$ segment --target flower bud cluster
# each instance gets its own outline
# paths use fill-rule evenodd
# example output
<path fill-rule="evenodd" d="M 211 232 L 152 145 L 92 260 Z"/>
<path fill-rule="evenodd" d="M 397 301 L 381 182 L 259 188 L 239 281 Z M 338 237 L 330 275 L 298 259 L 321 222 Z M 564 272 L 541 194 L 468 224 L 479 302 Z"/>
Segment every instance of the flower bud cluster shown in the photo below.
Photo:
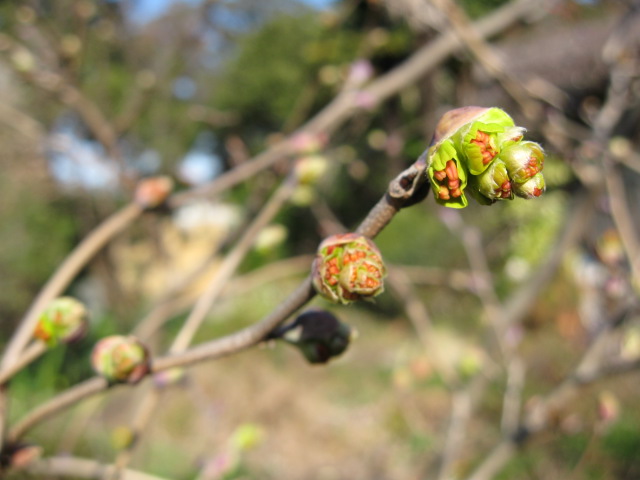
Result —
<path fill-rule="evenodd" d="M 348 233 L 328 237 L 320 245 L 312 268 L 313 284 L 316 290 L 320 295 L 333 302 L 347 304 L 358 300 L 362 298 L 373 297 L 383 292 L 383 279 L 386 273 L 380 252 L 371 240 L 355 233 Z"/>
<path fill-rule="evenodd" d="M 455 208 L 465 208 L 468 204 L 467 191 L 480 203 L 487 205 L 499 200 L 510 200 L 517 196 L 528 199 L 540 196 L 545 191 L 545 183 L 541 172 L 544 164 L 544 152 L 538 143 L 523 140 L 524 128 L 516 126 L 510 116 L 498 108 L 466 107 L 453 110 L 444 115 L 439 123 L 433 145 L 428 152 L 428 174 L 437 202 L 445 206 Z"/>

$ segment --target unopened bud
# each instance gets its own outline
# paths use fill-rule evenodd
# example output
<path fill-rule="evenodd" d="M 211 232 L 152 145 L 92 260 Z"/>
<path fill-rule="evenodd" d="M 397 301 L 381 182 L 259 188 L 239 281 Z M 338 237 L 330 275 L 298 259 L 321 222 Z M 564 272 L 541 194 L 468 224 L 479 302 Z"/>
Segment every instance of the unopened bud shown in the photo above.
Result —
<path fill-rule="evenodd" d="M 313 309 L 300 314 L 291 324 L 283 326 L 272 335 L 273 338 L 281 338 L 290 344 L 298 348 L 307 360 L 311 364 L 325 363 L 344 352 L 357 334 L 350 326 L 339 321 L 334 315 L 327 311 Z"/>
<path fill-rule="evenodd" d="M 328 237 L 320 245 L 312 267 L 313 285 L 319 294 L 329 300 L 346 304 L 364 298 L 373 297 L 383 292 L 383 279 L 386 273 L 380 252 L 371 240 L 355 233 L 348 233 Z"/>
<path fill-rule="evenodd" d="M 147 178 L 140 181 L 136 187 L 134 198 L 135 202 L 144 208 L 154 208 L 159 206 L 164 202 L 172 191 L 174 184 L 172 179 L 167 176 L 158 176 L 160 177 Z"/>
<path fill-rule="evenodd" d="M 138 340 L 135 337 L 114 335 L 101 339 L 95 346 L 92 353 L 91 359 L 94 370 L 111 382 L 118 383 L 127 383 L 134 384 L 140 381 L 150 371 L 150 359 L 147 348 Z"/>
<path fill-rule="evenodd" d="M 509 146 L 501 153 L 500 157 L 505 163 L 510 176 L 512 180 L 518 183 L 522 183 L 526 182 L 542 171 L 544 164 L 544 153 L 541 147 L 536 142 L 524 141 Z"/>
<path fill-rule="evenodd" d="M 324 156 L 315 154 L 316 155 L 308 155 L 300 158 L 296 161 L 295 168 L 295 172 L 299 182 L 303 184 L 312 184 L 317 182 L 324 174 L 328 168 L 328 161 Z"/>
<path fill-rule="evenodd" d="M 41 314 L 34 332 L 34 337 L 44 342 L 49 346 L 54 346 L 60 343 L 69 343 L 79 339 L 85 334 L 88 326 L 88 312 L 84 304 L 72 297 L 59 297 L 53 301 L 45 311 Z"/>
<path fill-rule="evenodd" d="M 524 183 L 520 184 L 513 182 L 512 187 L 516 195 L 523 198 L 528 199 L 536 198 L 540 196 L 544 193 L 545 189 L 545 183 L 544 178 L 541 173 L 538 173 L 529 180 Z"/>
<path fill-rule="evenodd" d="M 512 183 L 508 173 L 507 168 L 504 162 L 499 159 L 491 164 L 484 172 L 477 177 L 477 186 L 479 193 L 492 201 L 506 199 L 513 199 Z"/>

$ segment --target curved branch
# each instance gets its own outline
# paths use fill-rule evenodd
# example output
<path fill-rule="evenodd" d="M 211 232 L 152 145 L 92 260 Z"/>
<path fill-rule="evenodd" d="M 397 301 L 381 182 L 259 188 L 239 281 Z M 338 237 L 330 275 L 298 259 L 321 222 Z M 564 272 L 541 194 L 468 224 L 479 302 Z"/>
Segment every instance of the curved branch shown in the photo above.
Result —
<path fill-rule="evenodd" d="M 70 254 L 47 282 L 29 308 L 5 350 L 1 366 L 3 372 L 16 362 L 30 340 L 40 314 L 54 298 L 61 294 L 80 271 L 90 260 L 100 250 L 114 237 L 135 220 L 144 210 L 136 204 L 131 203 L 112 215 L 89 234 Z"/>
<path fill-rule="evenodd" d="M 52 457 L 34 462 L 26 467 L 24 471 L 33 474 L 60 477 L 67 477 L 91 479 L 97 479 L 110 478 L 115 470 L 115 466 L 102 464 L 92 460 L 75 457 L 63 456 L 65 457 Z M 165 478 L 134 470 L 128 469 L 122 472 L 121 480 L 166 480 Z"/>

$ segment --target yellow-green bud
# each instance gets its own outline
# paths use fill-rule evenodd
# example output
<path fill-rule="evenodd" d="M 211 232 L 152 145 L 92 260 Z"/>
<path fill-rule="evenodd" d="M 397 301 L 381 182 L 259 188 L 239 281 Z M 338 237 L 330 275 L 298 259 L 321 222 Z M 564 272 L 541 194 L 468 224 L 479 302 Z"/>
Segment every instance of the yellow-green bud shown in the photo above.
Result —
<path fill-rule="evenodd" d="M 134 337 L 114 335 L 101 339 L 94 347 L 91 358 L 93 369 L 100 375 L 104 377 L 111 382 L 118 383 L 127 383 L 134 384 L 140 381 L 150 371 L 150 359 L 148 351 L 144 345 Z"/>
<path fill-rule="evenodd" d="M 34 332 L 34 337 L 44 342 L 49 346 L 54 346 L 60 343 L 69 343 L 82 337 L 86 332 L 88 325 L 88 311 L 83 303 L 72 297 L 59 297 L 51 302 L 48 308 L 41 314 Z"/>

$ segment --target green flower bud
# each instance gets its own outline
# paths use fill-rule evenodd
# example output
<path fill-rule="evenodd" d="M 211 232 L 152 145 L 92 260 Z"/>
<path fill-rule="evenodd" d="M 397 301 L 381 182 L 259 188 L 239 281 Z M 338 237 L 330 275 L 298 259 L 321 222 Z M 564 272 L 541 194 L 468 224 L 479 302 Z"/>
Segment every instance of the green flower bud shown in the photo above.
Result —
<path fill-rule="evenodd" d="M 501 153 L 500 157 L 506 164 L 511 179 L 517 183 L 522 183 L 526 182 L 542 171 L 544 164 L 544 153 L 539 144 L 529 141 L 524 141 L 507 146 Z"/>
<path fill-rule="evenodd" d="M 540 172 L 526 182 L 521 184 L 514 182 L 512 184 L 513 192 L 518 196 L 526 199 L 530 199 L 538 197 L 544 193 L 545 189 L 545 183 L 544 178 Z"/>
<path fill-rule="evenodd" d="M 450 139 L 446 139 L 434 147 L 430 155 L 430 164 L 428 172 L 436 201 L 443 205 L 454 208 L 463 208 L 467 206 L 468 202 L 464 192 L 467 182 L 467 173 L 460 160 L 453 143 Z"/>
<path fill-rule="evenodd" d="M 49 346 L 54 346 L 61 342 L 64 343 L 69 343 L 79 339 L 85 334 L 88 326 L 88 312 L 84 304 L 72 297 L 59 297 L 51 302 L 48 308 L 41 314 L 34 332 L 34 337 L 44 342 Z"/>
<path fill-rule="evenodd" d="M 320 245 L 312 267 L 313 284 L 317 292 L 328 300 L 345 304 L 364 298 L 373 297 L 383 292 L 383 278 L 386 272 L 379 250 L 371 240 L 363 236 L 353 233 L 329 236 Z"/>
<path fill-rule="evenodd" d="M 299 349 L 309 363 L 315 364 L 328 362 L 332 358 L 341 355 L 347 348 L 356 335 L 356 331 L 348 325 L 341 322 L 332 314 L 326 311 L 313 309 L 300 314 L 292 323 L 281 327 L 270 335 L 270 338 L 280 338 Z"/>
<path fill-rule="evenodd" d="M 114 335 L 101 339 L 95 346 L 92 353 L 91 359 L 94 370 L 111 382 L 118 383 L 127 383 L 134 384 L 140 381 L 150 370 L 150 359 L 148 351 L 144 345 L 134 337 Z"/>
<path fill-rule="evenodd" d="M 481 174 L 477 176 L 475 184 L 479 193 L 485 197 L 492 201 L 504 199 L 513 199 L 512 183 L 508 173 L 507 167 L 502 160 L 497 159 Z"/>
<path fill-rule="evenodd" d="M 451 208 L 465 208 L 468 203 L 465 194 L 465 187 L 469 187 L 468 192 L 481 204 L 489 205 L 500 199 L 512 199 L 514 194 L 528 198 L 539 196 L 544 190 L 544 179 L 540 175 L 544 160 L 544 152 L 538 144 L 522 140 L 525 129 L 514 125 L 513 119 L 500 108 L 465 107 L 449 111 L 442 117 L 437 126 L 432 145 L 428 150 L 427 171 L 437 202 Z"/>
<path fill-rule="evenodd" d="M 496 108 L 490 108 L 479 116 L 473 121 L 461 127 L 454 137 L 462 155 L 466 157 L 468 161 L 467 166 L 471 174 L 477 175 L 483 172 L 500 152 L 504 143 L 512 141 L 522 136 L 521 130 L 516 129 L 513 120 L 503 110 Z"/>

